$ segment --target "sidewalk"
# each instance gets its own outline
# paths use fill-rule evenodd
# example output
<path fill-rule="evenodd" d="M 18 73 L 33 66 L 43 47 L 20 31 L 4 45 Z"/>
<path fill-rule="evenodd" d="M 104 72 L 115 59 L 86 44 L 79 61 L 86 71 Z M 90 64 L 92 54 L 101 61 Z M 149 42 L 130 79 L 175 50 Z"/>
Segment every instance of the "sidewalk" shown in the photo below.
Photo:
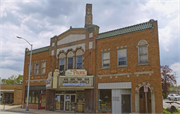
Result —
<path fill-rule="evenodd" d="M 57 111 L 53 111 L 41 110 L 29 109 L 29 111 L 25 111 L 25 109 L 20 107 L 22 106 L 20 105 L 11 105 L 13 106 L 9 105 L 5 105 L 5 110 L 3 109 L 4 107 L 4 105 L 0 105 L 0 111 L 3 110 L 1 111 L 15 112 L 27 113 L 40 114 L 60 114 L 58 113 L 64 114 L 62 113 L 69 114 L 67 113 L 72 114 L 74 114 L 74 112 L 67 112 Z M 85 114 L 83 113 L 77 113 L 80 114 Z"/>

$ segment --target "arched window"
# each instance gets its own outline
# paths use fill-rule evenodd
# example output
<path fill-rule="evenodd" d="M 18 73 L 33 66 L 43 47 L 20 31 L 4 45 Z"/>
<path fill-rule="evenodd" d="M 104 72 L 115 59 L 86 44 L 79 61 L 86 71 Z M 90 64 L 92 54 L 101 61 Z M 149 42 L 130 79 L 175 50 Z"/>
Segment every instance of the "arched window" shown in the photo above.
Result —
<path fill-rule="evenodd" d="M 59 56 L 59 72 L 62 73 L 65 71 L 65 67 L 66 63 L 65 65 L 66 59 L 66 55 L 63 53 L 62 52 Z"/>
<path fill-rule="evenodd" d="M 67 69 L 73 69 L 74 67 L 74 55 L 73 51 L 69 51 L 67 55 Z"/>
<path fill-rule="evenodd" d="M 80 49 L 79 48 L 76 52 L 76 68 L 78 69 L 82 69 L 83 67 L 83 56 L 84 52 Z"/>
<path fill-rule="evenodd" d="M 141 64 L 148 63 L 148 44 L 146 40 L 140 40 L 138 44 L 138 63 Z"/>

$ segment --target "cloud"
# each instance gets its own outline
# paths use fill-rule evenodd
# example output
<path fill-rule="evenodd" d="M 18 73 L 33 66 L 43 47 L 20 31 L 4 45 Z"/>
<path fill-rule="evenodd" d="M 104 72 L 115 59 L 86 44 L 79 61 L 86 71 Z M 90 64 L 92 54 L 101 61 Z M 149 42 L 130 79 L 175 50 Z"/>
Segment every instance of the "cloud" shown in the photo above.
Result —
<path fill-rule="evenodd" d="M 14 75 L 18 76 L 19 74 L 23 75 L 23 71 L 19 71 L 8 69 L 1 69 L 0 67 L 0 75 L 1 79 L 5 79 L 4 78 L 6 79 L 11 76 Z"/>
<path fill-rule="evenodd" d="M 176 76 L 177 82 L 179 86 L 180 84 L 180 61 L 179 63 L 175 63 L 170 66 L 170 67 L 173 71 L 173 72 Z"/>
<path fill-rule="evenodd" d="M 110 1 L 108 0 L 94 0 L 78 1 L 66 0 L 62 1 L 54 0 L 26 0 L 22 1 L 18 0 L 3 0 L 1 6 L 0 25 L 1 30 L 0 33 L 0 69 L 8 69 L 16 71 L 23 71 L 24 53 L 26 47 L 31 48 L 25 41 L 15 38 L 18 36 L 25 38 L 31 43 L 33 44 L 33 49 L 34 49 L 50 45 L 50 38 L 56 35 L 58 35 L 69 29 L 70 26 L 75 27 L 84 27 L 85 17 L 85 7 L 86 3 L 92 3 L 93 5 L 92 9 L 93 17 L 93 24 L 100 26 L 100 33 L 103 32 L 137 24 L 148 21 L 152 19 L 158 20 L 159 35 L 160 51 L 160 55 L 161 65 L 173 65 L 178 63 L 178 56 L 180 48 L 179 31 L 179 11 L 178 0 L 171 1 L 167 1 L 141 0 L 123 0 L 119 1 L 115 0 Z"/>

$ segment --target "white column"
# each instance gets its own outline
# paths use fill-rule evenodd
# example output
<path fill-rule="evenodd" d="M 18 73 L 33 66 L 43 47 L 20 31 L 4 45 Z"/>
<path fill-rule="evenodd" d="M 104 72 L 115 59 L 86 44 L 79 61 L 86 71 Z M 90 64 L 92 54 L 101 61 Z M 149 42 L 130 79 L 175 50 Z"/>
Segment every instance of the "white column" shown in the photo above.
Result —
<path fill-rule="evenodd" d="M 136 92 L 135 95 L 135 113 L 139 113 L 139 92 Z"/>
<path fill-rule="evenodd" d="M 153 92 L 151 92 L 151 101 L 152 109 L 152 113 L 155 113 L 155 93 Z"/>

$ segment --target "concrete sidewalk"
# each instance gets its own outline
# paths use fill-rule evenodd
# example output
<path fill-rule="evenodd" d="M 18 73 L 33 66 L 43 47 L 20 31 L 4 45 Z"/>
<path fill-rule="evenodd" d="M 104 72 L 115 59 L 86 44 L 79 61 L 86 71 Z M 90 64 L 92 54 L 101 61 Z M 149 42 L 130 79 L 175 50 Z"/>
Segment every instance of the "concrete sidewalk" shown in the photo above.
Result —
<path fill-rule="evenodd" d="M 29 111 L 25 111 L 25 109 L 20 107 L 22 106 L 20 105 L 5 105 L 5 109 L 4 110 L 4 105 L 0 105 L 0 110 L 10 112 L 18 112 L 25 113 L 40 114 L 60 114 L 58 113 L 64 114 L 62 113 L 69 114 L 67 113 L 72 114 L 75 112 L 67 112 L 57 111 L 53 111 L 41 110 L 29 109 Z M 83 113 L 77 113 L 80 114 L 85 114 Z"/>

